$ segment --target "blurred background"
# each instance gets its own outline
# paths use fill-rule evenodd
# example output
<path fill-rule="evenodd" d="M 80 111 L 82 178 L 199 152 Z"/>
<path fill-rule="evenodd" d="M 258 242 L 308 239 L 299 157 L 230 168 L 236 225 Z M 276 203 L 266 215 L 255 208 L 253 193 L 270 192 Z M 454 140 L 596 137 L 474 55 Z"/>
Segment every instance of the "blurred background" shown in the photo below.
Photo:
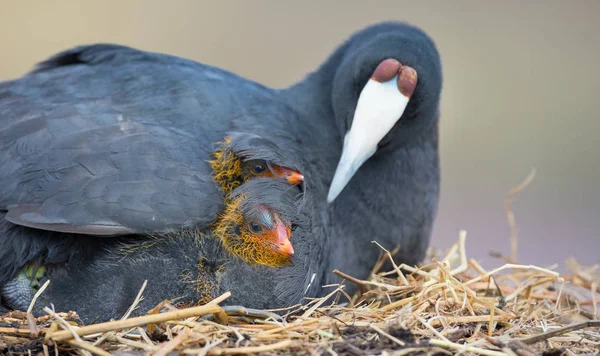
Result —
<path fill-rule="evenodd" d="M 574 257 L 583 264 L 600 262 L 600 144 L 597 137 L 600 133 L 599 101 L 600 87 L 600 1 L 392 1 L 172 1 L 103 1 L 33 1 L 3 2 L 0 14 L 0 80 L 17 77 L 51 54 L 76 45 L 98 42 L 112 42 L 185 57 L 223 68 L 270 86 L 287 87 L 315 68 L 351 33 L 367 25 L 383 20 L 402 20 L 421 27 L 435 40 L 442 57 L 444 72 L 441 130 L 442 196 L 432 245 L 443 250 L 457 240 L 459 229 L 467 229 L 467 253 L 489 266 L 498 264 L 488 253 L 493 250 L 510 255 L 509 230 L 504 209 L 504 199 L 509 189 L 523 180 L 534 166 L 537 170 L 535 181 L 514 199 L 513 205 L 519 232 L 519 258 L 520 262 L 548 265 Z"/>

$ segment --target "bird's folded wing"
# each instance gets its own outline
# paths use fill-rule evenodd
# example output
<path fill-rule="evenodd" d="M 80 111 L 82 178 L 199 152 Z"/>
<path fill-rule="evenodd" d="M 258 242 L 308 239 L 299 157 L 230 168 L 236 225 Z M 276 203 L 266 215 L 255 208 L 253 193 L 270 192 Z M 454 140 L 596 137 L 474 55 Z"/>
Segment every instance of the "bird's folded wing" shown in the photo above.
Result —
<path fill-rule="evenodd" d="M 208 161 L 216 128 L 212 127 L 216 114 L 201 101 L 210 99 L 211 92 L 206 90 L 204 100 L 190 83 L 199 83 L 211 74 L 193 67 L 201 65 L 172 57 L 152 54 L 118 46 L 102 45 L 79 48 L 59 54 L 42 63 L 30 74 L 16 81 L 0 82 L 0 210 L 8 211 L 6 218 L 15 224 L 48 230 L 101 235 L 153 232 L 182 227 L 205 226 L 215 219 L 222 201 L 221 193 L 212 179 Z M 214 80 L 220 74 L 212 74 Z"/>

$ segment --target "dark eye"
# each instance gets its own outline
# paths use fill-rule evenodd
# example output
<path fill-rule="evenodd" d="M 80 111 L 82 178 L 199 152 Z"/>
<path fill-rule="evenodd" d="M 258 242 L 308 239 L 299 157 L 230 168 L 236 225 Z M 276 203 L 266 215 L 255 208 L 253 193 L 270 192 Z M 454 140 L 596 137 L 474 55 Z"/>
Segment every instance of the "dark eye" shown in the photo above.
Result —
<path fill-rule="evenodd" d="M 250 225 L 252 232 L 259 233 L 263 230 L 262 229 L 261 225 L 255 222 L 252 222 Z"/>
<path fill-rule="evenodd" d="M 253 165 L 253 169 L 254 173 L 258 174 L 263 173 L 266 169 L 265 165 L 262 163 L 257 163 Z"/>
<path fill-rule="evenodd" d="M 297 224 L 292 224 L 291 227 L 291 231 L 295 231 L 298 226 Z"/>

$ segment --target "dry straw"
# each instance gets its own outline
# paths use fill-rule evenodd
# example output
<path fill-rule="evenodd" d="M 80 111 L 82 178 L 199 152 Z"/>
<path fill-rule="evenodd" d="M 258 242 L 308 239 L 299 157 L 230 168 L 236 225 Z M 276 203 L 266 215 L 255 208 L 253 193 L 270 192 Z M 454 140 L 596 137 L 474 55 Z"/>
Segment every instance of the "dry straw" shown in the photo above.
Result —
<path fill-rule="evenodd" d="M 428 264 L 417 267 L 393 263 L 394 252 L 384 250 L 369 280 L 359 280 L 340 271 L 333 271 L 345 281 L 339 285 L 325 286 L 332 290 L 326 297 L 308 300 L 305 304 L 279 311 L 283 319 L 272 312 L 218 306 L 231 295 L 227 292 L 206 305 L 178 310 L 165 301 L 144 316 L 131 318 L 127 315 L 120 320 L 86 326 L 76 325 L 77 313 L 56 313 L 46 308 L 48 315 L 36 319 L 24 312 L 12 312 L 0 318 L 0 354 L 23 355 L 87 354 L 102 355 L 135 351 L 153 355 L 181 354 L 185 355 L 278 354 L 388 354 L 392 355 L 425 354 L 540 355 L 544 352 L 569 355 L 585 353 L 594 354 L 600 350 L 600 325 L 597 308 L 600 279 L 600 265 L 582 266 L 571 260 L 567 264 L 571 271 L 569 275 L 561 276 L 551 268 L 517 264 L 514 248 L 507 263 L 492 270 L 485 270 L 476 260 L 468 258 L 466 251 L 466 232 L 462 231 L 458 240 L 443 257 L 430 254 Z M 362 292 L 351 297 L 343 291 L 347 283 L 357 284 Z M 390 271 L 379 271 L 388 261 L 392 262 Z M 130 310 L 135 309 L 142 296 L 141 290 Z M 516 234 L 513 217 L 510 221 L 512 233 Z M 511 245 L 516 247 L 516 237 L 512 236 Z"/>

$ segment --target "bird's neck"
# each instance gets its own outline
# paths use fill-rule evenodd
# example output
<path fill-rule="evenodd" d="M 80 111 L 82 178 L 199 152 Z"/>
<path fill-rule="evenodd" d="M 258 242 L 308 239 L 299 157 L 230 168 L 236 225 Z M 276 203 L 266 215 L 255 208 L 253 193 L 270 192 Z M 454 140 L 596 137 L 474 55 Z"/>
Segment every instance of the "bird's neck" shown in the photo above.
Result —
<path fill-rule="evenodd" d="M 327 264 L 323 271 L 323 283 L 337 282 L 332 277 L 331 270 L 336 268 L 358 278 L 368 278 L 364 275 L 365 267 L 374 264 L 381 250 L 370 241 L 376 241 L 391 250 L 401 242 L 401 261 L 412 263 L 411 250 L 419 254 L 425 248 L 427 236 L 422 236 L 422 231 L 429 229 L 433 219 L 430 215 L 436 212 L 438 198 L 439 170 L 437 124 L 428 127 L 418 135 L 414 135 L 393 144 L 383 147 L 360 168 L 344 190 L 331 205 L 326 202 L 327 193 L 342 151 L 343 138 L 336 124 L 327 84 L 320 82 L 323 77 L 315 76 L 292 87 L 286 100 L 299 112 L 302 119 L 296 127 L 304 141 L 300 146 L 302 158 L 312 160 L 307 162 L 305 176 L 314 206 L 313 218 L 323 220 L 325 238 L 315 242 L 322 245 Z M 414 221 L 405 221 L 415 216 L 419 217 Z"/>
<path fill-rule="evenodd" d="M 330 222 L 326 250 L 331 253 L 330 264 L 326 270 L 339 269 L 358 278 L 367 278 L 365 265 L 369 266 L 374 264 L 382 250 L 371 241 L 376 241 L 390 251 L 399 245 L 401 250 L 395 257 L 398 261 L 411 264 L 416 263 L 426 248 L 437 207 L 439 192 L 439 166 L 437 140 L 399 147 L 377 153 L 365 163 L 352 179 L 346 188 L 331 205 L 322 204 L 322 208 L 326 211 Z M 325 276 L 327 283 L 334 283 L 333 276 L 329 274 Z M 348 256 L 353 256 L 353 261 L 348 260 Z"/>

